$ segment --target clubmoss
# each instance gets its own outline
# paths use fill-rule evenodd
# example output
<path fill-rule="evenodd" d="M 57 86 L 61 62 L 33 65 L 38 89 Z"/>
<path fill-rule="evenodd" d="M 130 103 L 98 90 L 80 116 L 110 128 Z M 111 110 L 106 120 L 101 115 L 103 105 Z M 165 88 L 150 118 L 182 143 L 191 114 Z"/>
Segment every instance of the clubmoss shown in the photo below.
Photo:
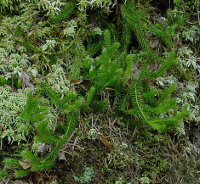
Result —
<path fill-rule="evenodd" d="M 1 0 L 0 5 L 0 121 L 1 154 L 0 161 L 0 179 L 4 182 L 21 182 L 19 178 L 23 178 L 23 182 L 64 183 L 180 183 L 199 183 L 199 111 L 200 107 L 199 102 L 199 37 L 198 22 L 197 1 L 174 1 L 166 11 L 160 8 L 160 1 L 110 0 L 78 0 L 74 1 L 36 0 Z M 173 1 L 162 1 L 162 3 L 168 3 Z"/>

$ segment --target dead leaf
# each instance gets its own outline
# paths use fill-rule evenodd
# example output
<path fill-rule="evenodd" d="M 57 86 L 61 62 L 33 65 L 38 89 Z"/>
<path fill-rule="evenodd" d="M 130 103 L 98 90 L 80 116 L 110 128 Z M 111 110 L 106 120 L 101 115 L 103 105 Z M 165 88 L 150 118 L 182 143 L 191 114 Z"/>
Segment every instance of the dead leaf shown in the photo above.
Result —
<path fill-rule="evenodd" d="M 58 159 L 61 160 L 65 160 L 66 161 L 65 153 L 63 152 L 59 152 L 58 155 Z"/>
<path fill-rule="evenodd" d="M 76 79 L 70 78 L 69 81 L 70 79 L 70 83 L 76 83 L 80 84 L 82 81 L 78 79 Z"/>
<path fill-rule="evenodd" d="M 87 90 L 84 85 L 79 85 L 77 86 L 83 89 L 83 90 L 87 91 Z"/>
<path fill-rule="evenodd" d="M 38 154 L 38 152 L 43 153 L 45 151 L 46 145 L 47 144 L 43 143 L 39 145 L 36 151 Z"/>
<path fill-rule="evenodd" d="M 108 87 L 106 87 L 105 90 L 108 91 L 115 91 L 115 89 Z"/>
<path fill-rule="evenodd" d="M 140 71 L 139 67 L 136 65 L 135 64 L 132 68 L 132 73 L 133 71 L 132 75 L 133 79 L 137 79 L 136 78 Z"/>
<path fill-rule="evenodd" d="M 182 45 L 182 39 L 180 38 L 177 43 L 178 46 L 181 47 L 182 47 L 183 43 Z"/>
<path fill-rule="evenodd" d="M 150 47 L 153 49 L 157 48 L 159 44 L 159 40 L 157 39 L 154 39 L 150 40 Z"/>
<path fill-rule="evenodd" d="M 22 167 L 23 169 L 27 169 L 31 167 L 32 164 L 26 161 L 23 161 L 19 160 L 18 162 Z"/>
<path fill-rule="evenodd" d="M 19 76 L 19 78 L 25 85 L 26 86 L 30 88 L 32 93 L 33 95 L 34 93 L 34 85 L 30 82 L 30 78 L 29 75 L 28 75 L 24 72 L 22 72 Z"/>
<path fill-rule="evenodd" d="M 70 80 L 71 85 L 75 86 L 75 85 L 79 87 L 85 89 L 83 90 L 87 90 L 89 85 L 89 82 L 91 81 L 87 80 L 82 80 L 74 79 L 70 78 L 69 80 Z"/>
<path fill-rule="evenodd" d="M 159 22 L 162 26 L 165 26 L 165 20 L 164 22 L 165 18 L 163 17 L 159 17 L 156 19 L 158 23 Z"/>

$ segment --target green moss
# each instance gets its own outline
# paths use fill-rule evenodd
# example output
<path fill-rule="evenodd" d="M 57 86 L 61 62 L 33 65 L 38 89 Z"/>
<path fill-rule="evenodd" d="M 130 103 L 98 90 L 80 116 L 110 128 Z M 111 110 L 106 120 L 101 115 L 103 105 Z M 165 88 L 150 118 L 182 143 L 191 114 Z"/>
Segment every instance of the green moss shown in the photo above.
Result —
<path fill-rule="evenodd" d="M 15 180 L 12 176 L 23 177 L 26 181 L 25 175 L 29 174 L 35 184 L 42 179 L 47 183 L 55 182 L 62 183 L 137 183 L 199 183 L 199 119 L 199 74 L 200 70 L 199 59 L 199 33 L 196 14 L 197 3 L 174 1 L 175 8 L 163 12 L 159 8 L 159 1 L 105 0 L 78 0 L 69 2 L 50 0 L 46 1 L 32 0 L 1 0 L 0 5 L 0 135 L 1 140 L 0 145 L 1 153 L 0 158 L 1 166 L 0 178 Z M 147 119 L 150 123 L 153 118 L 171 120 L 172 114 L 176 115 L 186 103 L 190 104 L 187 109 L 191 114 L 184 119 L 179 117 L 179 128 L 173 125 L 174 129 L 169 128 L 167 133 L 159 133 L 140 120 Z M 27 95 L 30 91 L 35 94 L 31 96 L 38 103 L 32 103 L 32 108 L 28 108 Z M 170 66 L 174 61 L 166 62 L 172 51 L 177 64 L 174 68 Z M 28 169 L 23 169 L 18 160 L 32 164 Z M 158 130 L 162 130 L 161 121 L 157 121 L 156 126 Z M 55 179 L 41 178 L 47 174 Z M 170 95 L 178 101 L 169 100 Z M 20 114 L 24 110 L 23 115 L 23 120 Z M 27 82 L 22 78 L 26 76 Z M 162 99 L 167 99 L 168 104 Z M 162 13 L 162 18 L 158 10 Z M 161 104 L 161 108 L 156 107 Z"/>

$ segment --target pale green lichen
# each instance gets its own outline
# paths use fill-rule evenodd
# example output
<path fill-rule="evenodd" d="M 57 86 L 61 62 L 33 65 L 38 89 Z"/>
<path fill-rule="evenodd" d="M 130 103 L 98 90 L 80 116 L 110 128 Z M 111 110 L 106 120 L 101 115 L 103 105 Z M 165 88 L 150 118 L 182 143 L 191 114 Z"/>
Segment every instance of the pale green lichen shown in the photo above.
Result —
<path fill-rule="evenodd" d="M 49 73 L 47 76 L 47 78 L 46 85 L 51 86 L 56 92 L 61 94 L 64 95 L 68 92 L 69 92 L 69 85 L 70 81 L 66 79 L 66 73 L 61 65 L 52 65 L 52 69 L 53 73 Z"/>
<path fill-rule="evenodd" d="M 29 88 L 25 88 L 24 93 L 20 88 L 17 92 L 13 92 L 10 86 L 0 86 L 0 124 L 2 125 L 3 129 L 2 134 L 1 132 L 0 137 L 7 140 L 11 144 L 14 142 L 20 143 L 23 141 L 27 141 L 33 136 L 34 132 L 34 125 L 30 122 L 26 122 L 22 119 L 20 114 L 22 112 L 27 100 L 27 94 L 31 92 Z M 49 113 L 46 117 L 49 121 L 51 126 L 53 126 L 57 117 L 56 112 L 52 107 L 49 107 Z M 48 103 L 48 100 L 43 99 L 43 103 Z"/>
<path fill-rule="evenodd" d="M 27 94 L 31 91 L 27 87 L 23 93 L 21 89 L 17 92 L 12 92 L 11 87 L 7 86 L 1 86 L 0 89 L 0 124 L 6 129 L 0 134 L 1 138 L 5 138 L 7 139 L 9 143 L 18 142 L 18 144 L 22 141 L 26 141 L 30 138 L 30 134 L 31 134 L 33 130 L 33 126 L 31 124 L 24 122 L 20 115 L 26 103 Z"/>
<path fill-rule="evenodd" d="M 108 11 L 110 11 L 110 8 L 112 8 L 116 5 L 117 1 L 117 0 L 114 1 L 110 0 L 91 0 L 93 1 L 87 0 L 78 0 L 78 4 L 80 12 L 81 11 L 83 11 L 89 8 L 100 8 L 104 9 Z"/>

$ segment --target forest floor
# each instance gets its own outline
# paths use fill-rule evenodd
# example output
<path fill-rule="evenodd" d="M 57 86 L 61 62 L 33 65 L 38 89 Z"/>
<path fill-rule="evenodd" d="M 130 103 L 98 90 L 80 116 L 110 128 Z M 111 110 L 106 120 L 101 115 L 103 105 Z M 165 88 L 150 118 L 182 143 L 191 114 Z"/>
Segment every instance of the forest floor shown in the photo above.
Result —
<path fill-rule="evenodd" d="M 129 9 L 121 1 L 116 4 L 112 1 L 101 10 L 96 4 L 89 6 L 87 2 L 83 7 L 78 3 L 71 1 L 67 4 L 70 17 L 67 13 L 61 22 L 62 17 L 51 15 L 52 9 L 48 10 L 46 4 L 39 5 L 33 1 L 28 5 L 18 1 L 0 5 L 6 9 L 1 8 L 0 21 L 0 141 L 0 178 L 2 177 L 0 184 L 20 184 L 24 183 L 33 184 L 133 184 L 195 184 L 200 183 L 200 102 L 199 94 L 200 90 L 200 31 L 196 12 L 197 2 L 187 1 L 183 4 L 171 1 L 151 1 L 137 1 L 137 17 L 141 22 L 141 29 L 147 29 L 140 34 L 137 28 L 130 28 L 129 22 L 124 23 L 123 12 L 128 18 Z M 148 102 L 146 107 L 155 106 L 153 100 L 157 100 L 172 85 L 176 82 L 177 88 L 173 92 L 168 92 L 177 99 L 178 111 L 187 103 L 190 112 L 181 122 L 182 127 L 174 127 L 162 132 L 160 127 L 146 122 L 133 110 L 131 115 L 127 113 L 136 104 L 124 96 L 129 93 L 132 84 L 143 65 L 144 58 L 149 58 L 148 51 L 163 59 L 169 58 L 171 52 L 176 54 L 177 66 L 170 66 L 164 75 L 152 80 L 141 79 L 144 94 L 150 95 L 150 92 L 163 91 L 151 99 L 144 96 L 143 101 Z M 42 137 L 42 131 L 38 128 L 40 124 L 30 115 L 22 119 L 21 115 L 28 103 L 23 101 L 27 99 L 28 89 L 32 94 L 35 89 L 39 113 L 47 107 L 50 113 L 44 117 L 50 122 L 47 127 L 43 127 L 46 137 L 40 145 L 37 141 Z M 44 158 L 53 151 L 57 153 L 56 162 L 51 156 L 47 161 L 56 163 L 47 169 L 32 169 L 40 158 Z M 125 84 L 118 78 L 114 81 L 114 75 L 122 71 L 119 75 L 122 79 L 125 75 L 129 56 L 133 58 L 135 66 L 130 69 L 130 77 L 127 77 Z M 44 84 L 56 91 L 58 99 L 51 99 L 42 89 Z M 56 139 L 62 139 L 69 128 L 71 132 L 69 137 L 58 151 L 56 147 L 60 142 Z M 20 155 L 23 151 L 28 149 L 37 156 L 36 161 Z M 98 61 L 106 62 L 110 56 L 112 62 L 119 61 L 122 67 L 120 68 L 116 65 L 106 67 Z M 173 46 L 166 47 L 168 43 L 163 30 L 168 30 Z M 70 94 L 66 110 L 61 103 L 65 94 Z M 101 75 L 103 70 L 115 74 L 103 84 L 106 75 Z M 171 111 L 160 115 L 161 109 L 154 117 L 171 117 Z M 118 51 L 118 42 L 122 43 L 127 52 Z M 149 68 L 153 71 L 161 66 L 152 62 Z M 76 126 L 71 128 L 69 124 L 73 118 L 77 120 Z M 19 12 L 18 7 L 19 3 L 24 9 L 27 5 L 27 10 Z M 144 48 L 143 41 L 148 43 L 150 49 Z M 162 25 L 161 17 L 165 20 L 167 26 Z M 126 99 L 125 110 L 120 108 Z M 149 22 L 153 22 L 154 29 L 150 29 Z M 61 5 L 53 4 L 56 12 L 56 6 L 62 9 Z M 82 8 L 88 6 L 87 11 L 81 12 Z M 112 3 L 114 8 L 106 13 Z M 167 110 L 176 111 L 174 107 L 168 109 L 163 102 Z M 14 13 L 10 11 L 12 4 L 14 8 Z M 107 36 L 101 36 L 109 29 Z M 124 38 L 123 31 L 129 36 Z M 18 178 L 15 170 L 20 171 Z M 34 105 L 35 115 L 38 109 Z M 146 37 L 141 40 L 138 35 Z M 116 47 L 117 52 L 111 50 Z M 119 13 L 122 6 L 122 15 Z M 96 10 L 98 16 L 94 16 Z M 124 87 L 121 91 L 120 85 Z M 122 62 L 126 60 L 126 65 Z M 62 111 L 58 108 L 62 106 Z M 30 21 L 28 17 L 30 12 Z M 108 52 L 107 56 L 103 55 Z M 22 128 L 19 124 L 23 124 Z"/>

